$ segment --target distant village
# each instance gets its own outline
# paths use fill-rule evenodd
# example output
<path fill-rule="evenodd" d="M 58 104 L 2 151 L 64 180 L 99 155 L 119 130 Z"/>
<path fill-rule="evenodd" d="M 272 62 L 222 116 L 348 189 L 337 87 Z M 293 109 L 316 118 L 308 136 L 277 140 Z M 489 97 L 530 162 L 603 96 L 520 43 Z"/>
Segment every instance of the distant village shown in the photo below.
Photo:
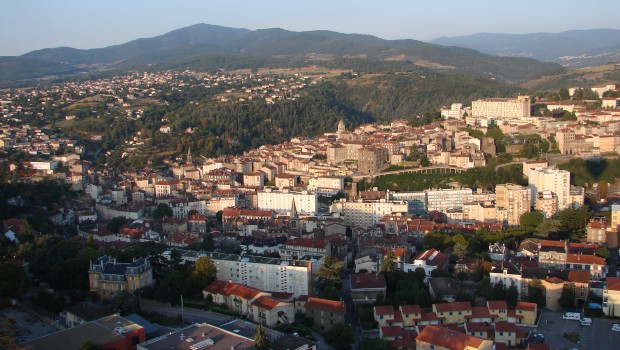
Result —
<path fill-rule="evenodd" d="M 147 73 L 81 83 L 68 83 L 41 90 L 13 90 L 0 92 L 0 149 L 26 152 L 34 158 L 27 161 L 9 161 L 10 170 L 21 175 L 16 181 L 59 180 L 80 195 L 56 208 L 48 208 L 52 224 L 100 247 L 121 248 L 139 242 L 153 242 L 166 245 L 165 260 L 178 255 L 183 262 L 192 263 L 205 256 L 217 267 L 216 280 L 203 288 L 203 298 L 222 305 L 252 323 L 194 324 L 170 334 L 151 336 L 139 322 L 109 313 L 97 318 L 85 317 L 86 306 L 62 313 L 67 330 L 21 344 L 26 349 L 56 349 L 51 345 L 89 332 L 100 334 L 102 349 L 202 349 L 217 344 L 231 348 L 253 348 L 257 324 L 268 328 L 292 323 L 301 315 L 311 320 L 313 330 L 323 333 L 348 320 L 350 310 L 368 307 L 374 327 L 354 327 L 360 336 L 381 337 L 397 349 L 503 349 L 514 348 L 544 349 L 531 341 L 542 310 L 561 310 L 560 297 L 564 288 L 573 288 L 575 306 L 585 304 L 595 294 L 605 317 L 620 317 L 620 280 L 614 267 L 596 253 L 603 247 L 619 255 L 620 191 L 601 199 L 612 218 L 594 217 L 585 224 L 586 236 L 579 242 L 530 237 L 508 245 L 496 241 L 485 247 L 487 260 L 463 255 L 452 249 L 426 248 L 424 238 L 434 233 L 471 234 L 480 229 L 498 233 L 520 226 L 523 215 L 535 211 L 547 221 L 566 209 L 579 210 L 584 206 L 587 188 L 571 185 L 571 173 L 555 166 L 542 154 L 533 159 L 515 159 L 529 185 L 506 183 L 487 189 L 471 189 L 455 183 L 451 188 L 430 188 L 419 191 L 390 191 L 371 187 L 374 180 L 388 174 L 417 173 L 427 174 L 458 173 L 487 165 L 489 157 L 497 157 L 497 140 L 489 136 L 475 137 L 473 130 L 484 135 L 495 127 L 512 140 L 505 145 L 507 151 L 526 142 L 526 135 L 537 135 L 558 148 L 555 154 L 579 157 L 599 157 L 620 154 L 620 98 L 602 98 L 602 109 L 590 110 L 579 104 L 548 102 L 547 110 L 572 112 L 576 120 L 531 115 L 531 96 L 471 101 L 471 108 L 457 102 L 441 110 L 443 120 L 415 128 L 403 120 L 384 125 L 364 124 L 349 131 L 342 120 L 333 131 L 314 138 L 294 138 L 282 144 L 260 146 L 241 155 L 204 158 L 189 152 L 166 159 L 167 169 L 111 170 L 84 160 L 85 147 L 80 142 L 22 122 L 23 116 L 43 118 L 45 105 L 59 107 L 89 96 L 105 96 L 104 108 L 127 108 L 125 113 L 139 119 L 143 110 L 131 104 L 134 97 L 153 97 L 186 84 L 182 72 Z M 315 78 L 303 77 L 282 78 L 224 73 L 204 76 L 195 81 L 205 89 L 236 82 L 216 99 L 222 104 L 261 98 L 269 104 L 278 99 L 297 98 Z M 124 264 L 106 255 L 90 263 L 90 290 L 110 300 L 121 291 L 133 292 L 154 283 L 152 262 L 145 258 Z M 381 304 L 390 291 L 384 273 L 397 271 L 421 277 L 417 282 L 431 295 L 431 306 Z M 477 273 L 486 267 L 490 284 L 516 290 L 514 303 L 503 300 L 460 300 L 465 284 L 457 275 Z M 321 297 L 317 274 L 326 262 L 343 262 L 341 299 L 336 301 Z M 317 342 L 299 336 L 274 333 L 271 349 L 317 349 Z M 3 222 L 3 235 L 16 245 L 20 244 L 21 219 L 11 218 Z M 527 297 L 534 280 L 541 287 L 543 300 L 538 304 Z M 208 237 L 214 241 L 215 251 L 188 250 Z M 128 155 L 141 144 L 142 135 L 138 135 L 122 149 Z M 106 223 L 119 217 L 124 219 L 117 232 L 108 231 Z M 234 241 L 241 252 L 224 252 L 221 247 Z M 600 96 L 617 86 L 591 87 Z M 23 200 L 17 195 L 7 201 L 18 208 Z M 371 188 L 358 188 L 360 182 L 369 183 Z M 162 126 L 158 132 L 167 133 L 170 127 Z"/>

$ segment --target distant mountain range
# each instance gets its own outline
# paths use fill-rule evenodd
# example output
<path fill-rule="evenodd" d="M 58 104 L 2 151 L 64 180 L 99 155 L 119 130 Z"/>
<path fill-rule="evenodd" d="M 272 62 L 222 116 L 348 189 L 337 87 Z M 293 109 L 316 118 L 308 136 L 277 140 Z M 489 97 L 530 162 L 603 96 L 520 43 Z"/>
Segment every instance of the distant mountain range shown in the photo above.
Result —
<path fill-rule="evenodd" d="M 565 66 L 578 68 L 603 64 L 620 61 L 620 30 L 608 29 L 595 29 L 591 30 L 577 30 L 555 33 L 507 34 L 480 33 L 467 36 L 451 37 L 444 37 L 433 40 L 431 43 L 447 46 L 455 46 L 469 48 L 488 54 L 497 56 L 528 57 L 543 61 L 559 63 Z"/>
<path fill-rule="evenodd" d="M 514 82 L 532 79 L 548 74 L 561 72 L 565 69 L 557 64 L 538 61 L 530 58 L 497 57 L 466 48 L 449 47 L 412 40 L 385 40 L 369 35 L 345 34 L 328 31 L 295 32 L 279 29 L 252 30 L 217 26 L 205 24 L 197 24 L 151 38 L 139 39 L 123 44 L 98 49 L 80 50 L 66 47 L 37 50 L 18 57 L 0 57 L 0 81 L 13 81 L 88 72 L 87 73 L 114 70 L 180 68 L 213 69 L 222 64 L 238 68 L 267 67 L 275 64 L 289 66 L 313 64 L 324 65 L 329 64 L 344 68 L 353 63 L 371 70 L 380 67 L 398 67 L 406 70 L 427 69 L 488 77 L 499 81 Z"/>

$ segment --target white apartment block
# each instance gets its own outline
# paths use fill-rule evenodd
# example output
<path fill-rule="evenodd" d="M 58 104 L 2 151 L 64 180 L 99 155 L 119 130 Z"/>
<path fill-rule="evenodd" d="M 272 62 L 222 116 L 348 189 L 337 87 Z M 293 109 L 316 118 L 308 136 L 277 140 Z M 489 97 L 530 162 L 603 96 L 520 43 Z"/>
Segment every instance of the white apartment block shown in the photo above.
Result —
<path fill-rule="evenodd" d="M 472 116 L 477 117 L 497 117 L 514 118 L 531 117 L 531 100 L 529 96 L 518 96 L 516 99 L 494 98 L 472 101 Z"/>
<path fill-rule="evenodd" d="M 378 201 L 361 200 L 353 201 L 342 201 L 338 203 L 333 203 L 337 206 L 342 206 L 340 209 L 344 216 L 345 224 L 351 226 L 356 226 L 364 228 L 369 228 L 374 226 L 380 222 L 381 218 L 387 215 L 406 215 L 408 212 L 408 203 L 405 201 L 387 201 L 383 199 Z"/>
<path fill-rule="evenodd" d="M 339 191 L 344 189 L 344 177 L 326 176 L 320 176 L 318 177 L 312 177 L 309 181 L 308 189 L 313 191 L 319 188 L 334 189 Z"/>
<path fill-rule="evenodd" d="M 463 189 L 449 189 L 427 190 L 425 191 L 427 196 L 427 211 L 440 211 L 444 212 L 449 209 L 461 209 L 464 203 L 471 201 L 472 194 L 472 190 L 468 188 Z"/>
<path fill-rule="evenodd" d="M 453 103 L 450 108 L 451 109 L 441 109 L 441 116 L 445 119 L 462 119 L 463 115 L 466 113 L 466 109 L 464 109 L 462 104 L 460 103 Z"/>
<path fill-rule="evenodd" d="M 499 208 L 503 208 L 507 209 L 507 221 L 508 225 L 519 225 L 521 215 L 530 211 L 532 202 L 531 197 L 531 188 L 514 184 L 502 184 L 496 186 L 496 206 Z"/>
<path fill-rule="evenodd" d="M 530 170 L 528 180 L 531 191 L 532 206 L 536 206 L 534 202 L 537 197 L 537 192 L 552 191 L 557 197 L 557 210 L 559 211 L 571 207 L 570 184 L 570 172 L 553 168 L 538 168 Z"/>
<path fill-rule="evenodd" d="M 226 196 L 213 196 L 206 204 L 205 211 L 205 215 L 211 217 L 215 217 L 218 212 L 223 210 L 229 207 L 235 207 L 239 206 L 239 196 L 236 194 Z"/>
<path fill-rule="evenodd" d="M 232 254 L 226 254 L 213 252 L 199 253 L 195 251 L 181 250 L 181 259 L 185 262 L 194 262 L 201 256 L 206 256 L 212 260 L 217 270 L 216 279 L 244 285 L 264 291 L 293 293 L 295 298 L 301 295 L 312 295 L 312 274 L 313 262 L 296 260 L 290 261 L 280 259 L 255 256 L 243 256 Z M 163 256 L 170 259 L 170 251 L 166 251 Z"/>
<path fill-rule="evenodd" d="M 293 201 L 295 202 L 295 207 L 298 213 L 313 214 L 317 212 L 317 196 L 315 192 L 303 191 L 291 191 L 287 189 L 280 190 L 276 190 L 272 188 L 265 188 L 265 189 L 257 192 L 257 205 L 259 210 L 272 210 L 279 213 L 286 213 L 291 210 Z"/>

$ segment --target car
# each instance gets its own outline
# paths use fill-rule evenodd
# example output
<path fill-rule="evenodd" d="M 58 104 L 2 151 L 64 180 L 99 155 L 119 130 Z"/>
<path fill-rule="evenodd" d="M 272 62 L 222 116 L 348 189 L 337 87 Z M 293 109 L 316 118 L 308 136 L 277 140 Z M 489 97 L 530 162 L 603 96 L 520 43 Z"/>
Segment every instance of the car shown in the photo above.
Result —
<path fill-rule="evenodd" d="M 292 333 L 293 335 L 298 337 L 299 335 L 299 333 L 298 332 L 294 332 Z"/>
<path fill-rule="evenodd" d="M 620 332 L 620 324 L 613 324 L 612 329 L 612 331 L 615 331 Z"/>
<path fill-rule="evenodd" d="M 575 312 L 568 312 L 563 315 L 563 319 L 568 320 L 580 320 L 581 318 L 579 313 Z"/>
<path fill-rule="evenodd" d="M 591 326 L 592 324 L 592 319 L 590 318 L 584 318 L 580 320 L 580 325 L 583 326 Z"/>

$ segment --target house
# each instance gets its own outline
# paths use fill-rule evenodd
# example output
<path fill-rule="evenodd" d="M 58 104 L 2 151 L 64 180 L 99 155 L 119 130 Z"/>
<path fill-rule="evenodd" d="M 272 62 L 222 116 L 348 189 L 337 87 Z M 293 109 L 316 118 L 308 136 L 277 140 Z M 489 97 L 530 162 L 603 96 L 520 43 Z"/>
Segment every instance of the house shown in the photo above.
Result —
<path fill-rule="evenodd" d="M 394 322 L 396 313 L 397 313 L 391 305 L 378 305 L 373 308 L 374 319 L 378 322 L 379 327 L 388 326 L 386 325 L 390 324 Z M 401 319 L 402 322 L 402 316 Z"/>
<path fill-rule="evenodd" d="M 379 293 L 381 293 L 385 297 L 387 288 L 386 282 L 384 277 L 382 274 L 360 273 L 352 273 L 350 278 L 351 288 L 351 295 L 353 303 L 358 304 L 369 304 L 375 302 Z"/>
<path fill-rule="evenodd" d="M 516 315 L 521 316 L 520 321 L 521 324 L 530 325 L 534 325 L 536 321 L 537 313 L 537 303 L 525 302 L 519 301 L 521 302 L 517 302 L 515 309 Z"/>
<path fill-rule="evenodd" d="M 402 316 L 403 323 L 403 327 L 407 328 L 414 327 L 418 321 L 422 319 L 422 311 L 419 305 L 403 305 L 398 308 Z"/>
<path fill-rule="evenodd" d="M 476 337 L 483 339 L 493 339 L 493 329 L 487 323 L 483 322 L 466 322 L 464 328 L 465 326 L 465 332 L 470 335 Z"/>
<path fill-rule="evenodd" d="M 488 250 L 489 258 L 493 261 L 504 261 L 505 258 L 507 253 L 507 249 L 505 245 L 502 243 L 497 242 L 493 244 L 490 244 Z"/>
<path fill-rule="evenodd" d="M 590 275 L 590 279 L 595 280 L 600 280 L 606 277 L 607 271 L 605 259 L 594 255 L 580 254 L 567 254 L 566 259 L 566 268 L 572 270 L 580 270 L 589 271 Z"/>
<path fill-rule="evenodd" d="M 481 265 L 481 260 L 479 259 L 467 257 L 464 257 L 459 259 L 456 263 L 454 268 L 456 273 L 462 272 L 465 273 L 471 273 L 477 271 Z"/>
<path fill-rule="evenodd" d="M 437 303 L 433 304 L 433 311 L 437 316 L 445 319 L 444 323 L 457 323 L 459 324 L 467 322 L 467 316 L 472 316 L 472 307 L 470 302 L 453 302 L 449 303 Z"/>
<path fill-rule="evenodd" d="M 506 301 L 502 300 L 503 301 L 487 301 L 487 307 L 489 311 L 490 314 L 493 315 L 495 320 L 498 321 L 506 321 L 508 318 L 508 307 Z"/>
<path fill-rule="evenodd" d="M 620 277 L 608 277 L 606 283 L 605 289 L 603 291 L 603 311 L 606 316 L 613 317 L 620 317 Z"/>
<path fill-rule="evenodd" d="M 493 341 L 476 337 L 457 331 L 438 326 L 428 325 L 423 328 L 419 333 L 416 339 L 416 349 L 424 350 L 437 349 L 462 350 L 493 350 Z"/>
<path fill-rule="evenodd" d="M 136 349 L 136 346 L 146 340 L 145 331 L 143 327 L 120 316 L 116 315 L 111 315 L 88 323 L 54 333 L 29 341 L 20 344 L 20 349 L 29 350 L 55 350 L 80 349 L 83 344 L 88 341 L 100 346 L 104 350 L 129 350 Z"/>
<path fill-rule="evenodd" d="M 210 299 L 215 303 L 227 305 L 228 309 L 233 311 L 238 314 L 247 317 L 251 320 L 260 324 L 271 327 L 280 324 L 286 324 L 291 323 L 294 319 L 295 308 L 293 303 L 281 300 L 273 299 L 271 292 L 264 292 L 254 288 L 239 284 L 220 280 L 216 280 L 203 289 L 203 298 Z"/>
<path fill-rule="evenodd" d="M 575 305 L 582 305 L 586 300 L 589 292 L 590 278 L 590 274 L 588 271 L 580 270 L 572 270 L 568 272 L 568 281 L 573 285 L 575 293 Z"/>
<path fill-rule="evenodd" d="M 513 323 L 502 321 L 498 321 L 494 323 L 495 333 L 494 339 L 496 343 L 503 343 L 510 347 L 516 345 L 517 334 L 516 325 Z"/>
<path fill-rule="evenodd" d="M 452 302 L 455 298 L 458 288 L 455 280 L 451 277 L 434 277 L 429 279 L 429 290 L 432 297 L 436 299 L 441 298 L 446 301 Z"/>
<path fill-rule="evenodd" d="M 142 258 L 137 259 L 130 263 L 120 263 L 106 255 L 99 258 L 94 262 L 90 261 L 89 276 L 90 292 L 97 292 L 101 298 L 106 299 L 113 298 L 122 291 L 127 291 L 131 293 L 138 289 L 149 286 L 154 284 L 152 267 L 148 259 Z"/>
<path fill-rule="evenodd" d="M 433 248 L 425 251 L 417 256 L 411 264 L 404 264 L 403 269 L 405 272 L 414 271 L 418 268 L 423 268 L 425 272 L 426 276 L 425 280 L 427 281 L 431 276 L 432 271 L 436 269 L 442 270 L 446 272 L 448 271 L 449 263 L 449 257 L 445 254 Z"/>
<path fill-rule="evenodd" d="M 306 317 L 309 317 L 313 319 L 313 327 L 322 331 L 328 331 L 334 325 L 345 322 L 346 307 L 343 301 L 336 301 L 312 297 L 309 297 L 307 302 L 305 303 Z"/>

